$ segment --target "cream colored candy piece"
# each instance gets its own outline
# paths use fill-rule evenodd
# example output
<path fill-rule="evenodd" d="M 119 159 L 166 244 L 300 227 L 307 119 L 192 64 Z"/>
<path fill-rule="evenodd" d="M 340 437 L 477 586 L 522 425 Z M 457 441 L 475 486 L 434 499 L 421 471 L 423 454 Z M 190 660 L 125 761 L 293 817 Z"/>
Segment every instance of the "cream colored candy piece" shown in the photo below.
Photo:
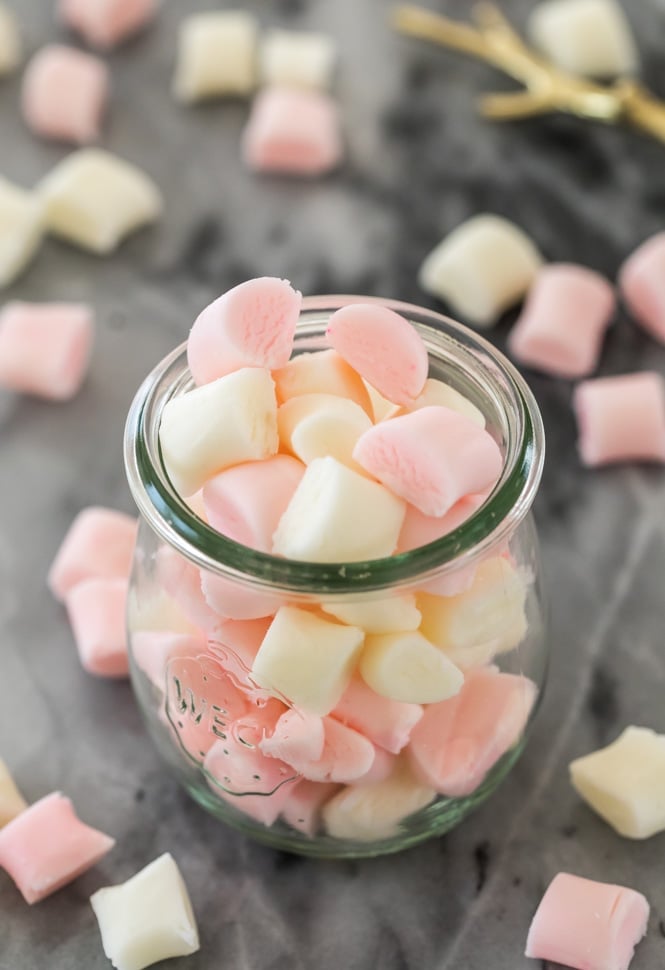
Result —
<path fill-rule="evenodd" d="M 326 715 L 335 707 L 351 679 L 364 639 L 364 632 L 359 628 L 337 624 L 295 607 L 282 607 L 277 613 L 256 655 L 252 668 L 252 677 L 256 683 L 311 714 Z"/>
<path fill-rule="evenodd" d="M 272 375 L 275 382 L 278 402 L 282 404 L 297 396 L 317 393 L 332 394 L 354 401 L 372 418 L 373 412 L 368 390 L 362 379 L 356 372 L 333 348 L 326 350 L 299 354 L 291 359 L 284 367 L 273 370 Z"/>
<path fill-rule="evenodd" d="M 47 229 L 54 234 L 81 248 L 103 255 L 112 252 L 127 235 L 159 218 L 163 209 L 163 201 L 157 186 L 142 170 L 107 151 L 95 148 L 87 148 L 73 152 L 57 165 L 40 183 L 38 190 L 45 206 L 45 218 Z"/>
<path fill-rule="evenodd" d="M 394 416 L 421 408 L 436 405 L 445 407 L 464 415 L 482 428 L 486 426 L 485 418 L 483 414 L 475 405 L 459 392 L 444 382 L 430 377 L 426 382 L 422 393 L 410 406 L 400 409 L 390 416 Z"/>
<path fill-rule="evenodd" d="M 123 884 L 100 889 L 89 899 L 99 924 L 104 952 L 117 970 L 140 970 L 162 960 L 194 953 L 199 949 L 198 930 L 186 887 L 176 863 L 169 853 L 165 853 Z"/>
<path fill-rule="evenodd" d="M 571 73 L 592 77 L 609 77 L 634 73 L 639 65 L 639 56 L 629 23 L 619 3 L 614 0 L 546 0 L 532 10 L 528 23 L 528 34 L 531 41 L 553 63 Z"/>
<path fill-rule="evenodd" d="M 265 35 L 260 52 L 260 68 L 262 81 L 267 84 L 287 85 L 322 90 L 329 90 L 336 56 L 335 46 L 331 38 L 323 34 L 287 31 L 283 30 L 271 30 Z"/>
<path fill-rule="evenodd" d="M 421 614 L 416 605 L 415 594 L 405 594 L 401 596 L 396 595 L 386 599 L 371 599 L 361 600 L 355 599 L 351 602 L 322 601 L 321 608 L 325 612 L 342 622 L 359 627 L 367 633 L 376 634 L 416 630 L 420 626 Z"/>
<path fill-rule="evenodd" d="M 159 435 L 164 463 L 176 489 L 185 497 L 196 493 L 209 478 L 226 468 L 242 462 L 267 458 L 276 453 L 278 448 L 277 411 L 273 382 L 268 371 L 258 368 L 243 368 L 212 382 L 198 387 L 169 401 L 164 407 Z"/>
<path fill-rule="evenodd" d="M 382 696 L 396 701 L 419 704 L 434 703 L 448 699 L 459 692 L 464 682 L 464 675 L 446 655 L 417 631 L 367 636 L 359 665 L 360 674 L 367 685 Z"/>
<path fill-rule="evenodd" d="M 575 789 L 590 806 L 621 835 L 634 839 L 644 839 L 665 830 L 665 736 L 646 728 L 628 726 L 612 744 L 573 761 L 570 765 L 571 781 Z"/>
<path fill-rule="evenodd" d="M 278 409 L 278 428 L 282 449 L 290 451 L 306 465 L 315 459 L 330 456 L 362 473 L 361 469 L 352 458 L 352 452 L 360 436 L 371 427 L 372 423 L 364 410 L 356 403 L 331 394 L 309 394 L 292 398 Z"/>
<path fill-rule="evenodd" d="M 469 590 L 459 595 L 447 597 L 424 594 L 418 595 L 417 602 L 423 618 L 421 632 L 447 655 L 459 667 L 466 669 L 486 663 L 497 653 L 506 652 L 517 646 L 526 634 L 527 626 L 525 611 L 526 590 L 524 581 L 519 572 L 504 557 L 494 557 L 481 563 L 477 569 L 473 584 Z"/>
<path fill-rule="evenodd" d="M 448 303 L 453 310 L 478 327 L 490 327 L 495 324 L 503 312 L 520 300 L 530 287 L 542 262 L 542 258 L 533 243 L 523 231 L 510 221 L 496 215 L 480 214 L 457 227 L 431 252 L 422 264 L 419 274 L 419 282 L 423 289 Z"/>
<path fill-rule="evenodd" d="M 0 77 L 9 74 L 15 70 L 20 63 L 22 52 L 22 47 L 17 23 L 13 12 L 0 2 Z"/>
<path fill-rule="evenodd" d="M 349 562 L 390 556 L 395 549 L 405 512 L 405 503 L 379 484 L 369 480 L 330 457 L 314 459 L 309 465 L 275 533 L 273 553 L 289 558 L 315 562 Z"/>
<path fill-rule="evenodd" d="M 177 100 L 188 103 L 221 96 L 236 95 L 248 95 L 255 89 L 257 69 L 257 24 L 255 18 L 248 13 L 238 10 L 194 14 L 183 20 L 179 31 L 177 64 L 173 85 L 173 93 Z"/>
<path fill-rule="evenodd" d="M 15 186 L 0 176 L 0 288 L 8 285 L 22 272 L 34 255 L 43 238 L 43 208 L 37 196 Z"/>
<path fill-rule="evenodd" d="M 388 400 L 367 382 L 364 382 L 369 395 L 372 407 L 374 422 L 378 423 L 403 411 L 401 407 Z"/>
<path fill-rule="evenodd" d="M 382 781 L 366 784 L 348 785 L 324 805 L 322 812 L 323 823 L 327 833 L 335 838 L 366 842 L 392 838 L 400 833 L 403 821 L 411 815 L 429 805 L 436 797 L 434 790 L 416 781 L 405 758 L 400 758 L 390 776 Z"/>
<path fill-rule="evenodd" d="M 0 829 L 27 808 L 27 804 L 21 795 L 16 786 L 5 763 L 0 758 Z"/>
<path fill-rule="evenodd" d="M 198 627 L 188 620 L 174 599 L 162 590 L 157 590 L 151 595 L 138 595 L 133 585 L 129 591 L 127 606 L 127 616 L 128 628 L 132 634 L 143 632 L 170 632 L 174 634 L 193 634 L 198 631 Z"/>
<path fill-rule="evenodd" d="M 518 647 L 527 634 L 528 627 L 525 612 L 517 603 L 514 608 L 508 607 L 505 623 L 502 623 L 500 636 L 492 640 L 486 640 L 481 643 L 472 644 L 466 643 L 462 647 L 457 647 L 450 643 L 443 649 L 447 657 L 462 670 L 472 670 L 478 667 L 483 667 L 490 662 L 500 653 L 506 653 Z M 425 606 L 423 615 L 427 615 L 427 610 Z"/>

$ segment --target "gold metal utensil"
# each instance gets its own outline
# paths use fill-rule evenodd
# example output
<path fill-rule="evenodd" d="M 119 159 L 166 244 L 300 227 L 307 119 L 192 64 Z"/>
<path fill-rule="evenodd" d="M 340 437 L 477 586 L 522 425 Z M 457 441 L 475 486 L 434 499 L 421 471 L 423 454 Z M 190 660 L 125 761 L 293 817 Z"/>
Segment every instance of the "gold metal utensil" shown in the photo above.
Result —
<path fill-rule="evenodd" d="M 435 43 L 485 61 L 521 83 L 524 89 L 510 93 L 485 94 L 479 101 L 480 114 L 490 119 L 500 121 L 526 118 L 553 112 L 565 112 L 579 117 L 608 123 L 627 122 L 665 143 L 665 105 L 637 81 L 626 78 L 607 85 L 592 82 L 559 69 L 530 49 L 495 5 L 481 2 L 472 11 L 473 23 L 459 22 L 415 5 L 406 4 L 396 7 L 392 16 L 393 27 L 400 33 Z"/>

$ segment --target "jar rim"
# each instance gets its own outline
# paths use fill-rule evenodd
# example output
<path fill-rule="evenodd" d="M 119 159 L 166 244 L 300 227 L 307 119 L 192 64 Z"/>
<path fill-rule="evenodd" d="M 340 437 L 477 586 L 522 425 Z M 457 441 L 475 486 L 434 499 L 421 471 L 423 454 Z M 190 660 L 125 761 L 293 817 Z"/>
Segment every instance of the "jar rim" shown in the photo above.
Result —
<path fill-rule="evenodd" d="M 131 492 L 144 520 L 158 536 L 199 567 L 242 584 L 297 594 L 326 591 L 332 594 L 356 594 L 438 577 L 458 571 L 506 541 L 529 511 L 542 475 L 545 447 L 542 419 L 532 392 L 519 372 L 492 344 L 468 328 L 436 312 L 396 300 L 352 295 L 330 295 L 304 298 L 297 333 L 316 330 L 323 321 L 319 313 L 329 315 L 340 307 L 355 303 L 377 303 L 406 316 L 432 343 L 464 355 L 468 368 L 479 367 L 484 381 L 502 407 L 510 430 L 500 480 L 481 507 L 453 531 L 429 544 L 381 559 L 336 563 L 318 563 L 286 559 L 246 547 L 215 531 L 194 513 L 170 482 L 162 460 L 158 434 L 162 407 L 177 393 L 182 392 L 192 382 L 186 362 L 186 342 L 177 347 L 154 368 L 137 391 L 126 421 L 124 444 L 125 467 Z"/>

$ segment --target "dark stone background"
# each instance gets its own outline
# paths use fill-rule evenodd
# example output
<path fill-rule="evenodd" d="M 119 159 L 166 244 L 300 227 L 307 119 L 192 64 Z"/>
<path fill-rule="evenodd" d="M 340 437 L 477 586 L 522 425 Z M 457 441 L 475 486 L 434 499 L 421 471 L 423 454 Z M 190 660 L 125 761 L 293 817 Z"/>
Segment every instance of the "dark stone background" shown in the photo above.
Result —
<path fill-rule="evenodd" d="M 493 127 L 475 116 L 472 102 L 479 91 L 506 84 L 485 67 L 392 35 L 386 22 L 390 5 L 380 0 L 306 0 L 248 4 L 267 23 L 318 28 L 334 34 L 342 50 L 337 89 L 345 120 L 349 159 L 339 173 L 315 183 L 256 177 L 242 169 L 238 144 L 248 105 L 237 102 L 188 109 L 174 104 L 169 93 L 177 21 L 190 5 L 167 0 L 155 28 L 111 55 L 113 104 L 102 144 L 147 168 L 165 192 L 167 214 L 158 226 L 135 236 L 111 260 L 97 260 L 50 239 L 27 274 L 5 295 L 9 298 L 90 300 L 98 310 L 99 332 L 90 379 L 73 403 L 55 406 L 2 393 L 0 402 L 0 749 L 29 800 L 61 788 L 73 798 L 82 818 L 117 836 L 118 848 L 97 868 L 33 910 L 27 908 L 7 878 L 0 878 L 0 970 L 107 968 L 88 897 L 98 886 L 123 881 L 165 849 L 174 852 L 188 884 L 201 929 L 201 952 L 170 966 L 238 970 L 407 970 L 515 970 L 532 965 L 521 956 L 530 919 L 547 883 L 559 869 L 635 887 L 647 894 L 653 908 L 648 937 L 639 948 L 634 970 L 661 970 L 665 958 L 665 891 L 661 860 L 664 836 L 635 844 L 620 839 L 582 804 L 566 780 L 570 759 L 610 740 L 629 722 L 665 731 L 663 617 L 665 483 L 662 471 L 633 467 L 586 473 L 578 465 L 568 383 L 528 375 L 544 413 L 550 455 L 536 509 L 552 608 L 552 663 L 549 689 L 526 754 L 497 795 L 451 835 L 398 856 L 371 862 L 314 862 L 275 853 L 228 831 L 190 802 L 162 768 L 143 730 L 128 684 L 101 683 L 85 675 L 78 663 L 64 613 L 45 590 L 45 575 L 62 536 L 77 510 L 95 502 L 132 510 L 121 461 L 122 423 L 135 389 L 152 365 L 185 336 L 197 311 L 222 290 L 253 275 L 285 275 L 306 293 L 345 292 L 377 294 L 429 304 L 414 278 L 421 259 L 446 231 L 480 209 L 504 213 L 526 229 L 550 259 L 581 261 L 612 276 L 631 249 L 662 225 L 665 214 L 665 147 L 633 133 L 557 117 Z M 64 155 L 64 149 L 34 140 L 19 119 L 17 77 L 0 83 L 0 173 L 28 186 Z M 603 374 L 652 367 L 665 373 L 665 352 L 619 313 L 602 355 Z M 629 9 L 650 83 L 665 96 L 665 2 L 630 0 Z M 51 1 L 9 0 L 20 13 L 30 51 L 65 32 L 54 26 Z M 518 25 L 532 4 L 528 0 L 505 0 L 504 8 Z M 450 14 L 467 15 L 467 1 L 440 3 Z M 502 346 L 511 321 L 508 317 L 491 336 Z"/>

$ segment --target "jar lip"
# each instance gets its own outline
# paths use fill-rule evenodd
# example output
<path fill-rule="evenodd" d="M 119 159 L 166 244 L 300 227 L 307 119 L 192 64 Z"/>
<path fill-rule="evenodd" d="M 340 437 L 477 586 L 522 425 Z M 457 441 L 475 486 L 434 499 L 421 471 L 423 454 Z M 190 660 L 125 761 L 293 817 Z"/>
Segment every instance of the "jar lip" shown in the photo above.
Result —
<path fill-rule="evenodd" d="M 378 303 L 404 315 L 434 340 L 444 341 L 482 368 L 484 381 L 504 386 L 503 396 L 510 393 L 516 431 L 507 449 L 503 472 L 496 487 L 480 508 L 453 531 L 427 545 L 382 559 L 341 563 L 318 563 L 284 559 L 248 548 L 215 531 L 199 518 L 173 488 L 162 463 L 158 437 L 160 409 L 176 392 L 185 388 L 191 380 L 186 363 L 186 342 L 177 347 L 157 365 L 140 386 L 129 411 L 125 429 L 124 454 L 129 485 L 141 515 L 156 534 L 199 567 L 241 583 L 295 593 L 327 591 L 332 594 L 347 594 L 385 589 L 399 583 L 424 582 L 430 575 L 440 577 L 463 568 L 507 540 L 531 507 L 542 473 L 545 446 L 542 420 L 532 392 L 518 371 L 492 344 L 467 327 L 429 309 L 394 300 L 352 295 L 313 296 L 304 299 L 298 331 L 308 329 L 307 314 L 332 311 L 353 303 Z"/>

